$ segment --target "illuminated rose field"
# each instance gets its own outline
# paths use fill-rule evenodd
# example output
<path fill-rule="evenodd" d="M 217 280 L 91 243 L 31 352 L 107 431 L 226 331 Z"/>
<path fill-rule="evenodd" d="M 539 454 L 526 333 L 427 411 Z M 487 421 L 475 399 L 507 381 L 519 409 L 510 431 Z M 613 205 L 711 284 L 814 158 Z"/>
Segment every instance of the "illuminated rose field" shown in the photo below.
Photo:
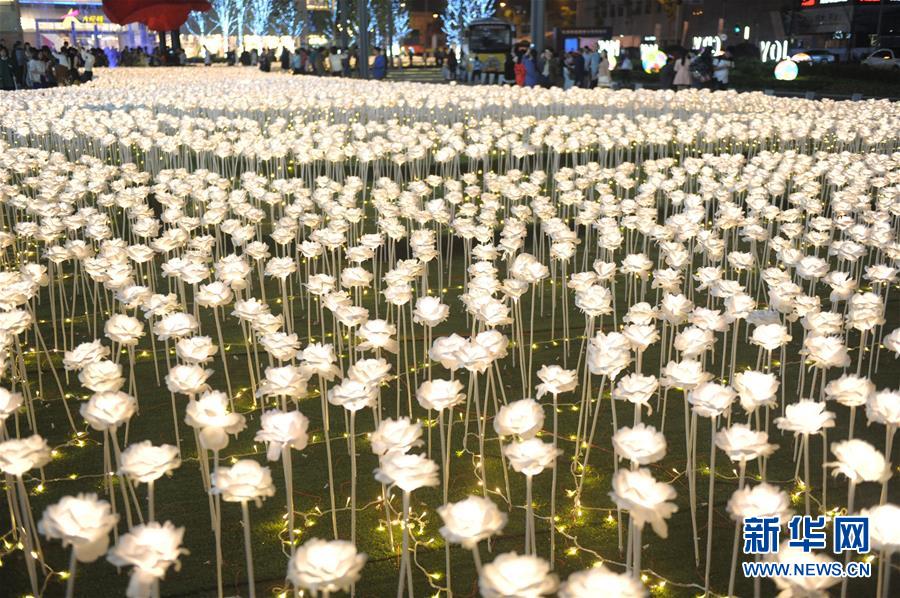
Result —
<path fill-rule="evenodd" d="M 0 594 L 12 596 L 457 596 L 593 598 L 599 596 L 889 596 L 897 584 L 900 514 L 892 446 L 900 415 L 900 290 L 900 107 L 897 103 L 811 101 L 732 92 L 563 90 L 377 82 L 261 74 L 254 69 L 159 69 L 106 71 L 89 85 L 0 95 L 0 462 L 5 492 L 0 509 Z M 870 564 L 869 577 L 783 576 L 754 581 L 743 574 L 744 562 Z M 832 552 L 836 516 L 868 516 L 869 552 Z M 787 545 L 793 515 L 823 515 L 828 548 L 807 551 Z M 773 554 L 745 554 L 744 519 L 774 519 L 782 549 Z"/>

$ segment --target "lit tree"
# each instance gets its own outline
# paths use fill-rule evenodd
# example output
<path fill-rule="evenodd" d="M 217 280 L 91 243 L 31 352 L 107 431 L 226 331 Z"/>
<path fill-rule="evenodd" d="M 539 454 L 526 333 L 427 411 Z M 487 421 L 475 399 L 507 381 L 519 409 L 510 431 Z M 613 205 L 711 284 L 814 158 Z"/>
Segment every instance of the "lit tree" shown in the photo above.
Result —
<path fill-rule="evenodd" d="M 207 13 L 200 11 L 192 11 L 185 25 L 185 27 L 188 33 L 195 36 L 202 37 L 207 34 L 207 29 L 209 24 L 207 20 Z"/>
<path fill-rule="evenodd" d="M 250 5 L 251 13 L 249 26 L 252 33 L 258 36 L 264 35 L 270 27 L 270 20 L 274 10 L 273 0 L 250 0 Z"/>
<path fill-rule="evenodd" d="M 391 42 L 396 41 L 401 42 L 411 33 L 410 22 L 410 16 L 406 0 L 391 0 L 391 13 L 393 17 L 391 37 Z"/>
<path fill-rule="evenodd" d="M 448 43 L 452 45 L 459 45 L 462 40 L 462 35 L 469 23 L 475 20 L 492 16 L 495 14 L 494 0 L 448 0 L 446 9 L 442 15 L 442 30 L 446 35 Z"/>
<path fill-rule="evenodd" d="M 245 29 L 245 22 L 248 10 L 247 0 L 234 0 L 235 6 L 235 21 L 237 41 L 237 46 L 239 49 L 243 47 L 243 37 Z"/>
<path fill-rule="evenodd" d="M 214 15 L 214 20 L 220 31 L 223 37 L 223 48 L 226 53 L 229 48 L 229 37 L 231 33 L 235 18 L 235 0 L 211 0 L 212 11 Z"/>

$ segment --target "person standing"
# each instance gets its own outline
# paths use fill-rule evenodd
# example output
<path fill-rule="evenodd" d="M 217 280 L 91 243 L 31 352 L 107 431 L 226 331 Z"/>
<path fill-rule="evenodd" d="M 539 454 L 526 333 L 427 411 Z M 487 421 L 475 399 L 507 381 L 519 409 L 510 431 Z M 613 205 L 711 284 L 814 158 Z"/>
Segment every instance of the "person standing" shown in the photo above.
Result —
<path fill-rule="evenodd" d="M 599 53 L 591 50 L 589 46 L 585 46 L 583 50 L 585 61 L 585 88 L 593 88 L 597 83 L 599 68 Z"/>
<path fill-rule="evenodd" d="M 450 48 L 447 55 L 447 67 L 450 80 L 456 80 L 457 77 L 458 61 L 455 50 Z"/>
<path fill-rule="evenodd" d="M 204 65 L 208 67 L 209 66 L 211 66 L 212 62 L 212 56 L 210 51 L 204 44 L 203 48 L 204 56 Z"/>
<path fill-rule="evenodd" d="M 81 57 L 84 65 L 82 74 L 80 78 L 82 83 L 83 83 L 93 80 L 93 68 L 95 64 L 95 57 L 93 53 L 82 48 L 81 51 Z"/>
<path fill-rule="evenodd" d="M 731 54 L 728 50 L 726 50 L 713 60 L 713 77 L 715 85 L 718 89 L 725 89 L 729 82 L 729 74 L 734 65 Z"/>
<path fill-rule="evenodd" d="M 386 57 L 380 48 L 376 47 L 374 50 L 375 54 L 372 66 L 371 72 L 373 79 L 380 80 L 385 79 L 387 72 L 387 61 Z"/>
<path fill-rule="evenodd" d="M 620 74 L 620 85 L 623 87 L 629 87 L 631 83 L 631 78 L 633 66 L 627 51 L 623 51 L 617 69 Z"/>
<path fill-rule="evenodd" d="M 597 86 L 607 88 L 611 86 L 610 67 L 610 62 L 606 51 L 601 51 L 599 57 L 597 76 Z"/>
<path fill-rule="evenodd" d="M 0 46 L 0 90 L 7 91 L 12 91 L 16 89 L 15 72 L 15 66 L 13 61 L 8 52 L 7 48 L 3 46 Z"/>
<path fill-rule="evenodd" d="M 586 67 L 584 54 L 580 51 L 575 50 L 573 53 L 572 67 L 571 71 L 574 85 L 578 87 L 583 87 L 586 73 Z"/>
<path fill-rule="evenodd" d="M 342 75 L 343 70 L 343 66 L 341 57 L 338 51 L 337 47 L 332 47 L 330 51 L 329 60 L 329 67 L 331 75 L 337 77 Z"/>
<path fill-rule="evenodd" d="M 674 77 L 673 84 L 676 89 L 684 89 L 690 86 L 692 82 L 690 73 L 691 63 L 686 52 L 685 54 L 675 60 L 674 65 Z"/>
<path fill-rule="evenodd" d="M 523 58 L 523 64 L 525 68 L 525 78 L 524 85 L 527 87 L 535 87 L 539 81 L 536 54 L 534 49 L 529 49 Z"/>
<path fill-rule="evenodd" d="M 515 85 L 515 51 L 510 51 L 506 56 L 504 64 L 504 72 L 503 76 L 505 85 Z"/>

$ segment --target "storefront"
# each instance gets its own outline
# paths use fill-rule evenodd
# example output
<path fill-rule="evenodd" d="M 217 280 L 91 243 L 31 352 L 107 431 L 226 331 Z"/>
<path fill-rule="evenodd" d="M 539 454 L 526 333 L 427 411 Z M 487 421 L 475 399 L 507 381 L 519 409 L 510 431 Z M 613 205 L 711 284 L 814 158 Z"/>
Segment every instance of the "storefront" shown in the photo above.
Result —
<path fill-rule="evenodd" d="M 117 49 L 140 46 L 147 48 L 156 45 L 152 33 L 148 33 L 144 25 L 135 24 L 124 26 L 111 23 L 103 12 L 102 1 L 20 0 L 19 7 L 23 40 L 35 46 L 48 46 L 52 48 L 58 48 L 67 42 L 71 45 L 89 47 Z"/>

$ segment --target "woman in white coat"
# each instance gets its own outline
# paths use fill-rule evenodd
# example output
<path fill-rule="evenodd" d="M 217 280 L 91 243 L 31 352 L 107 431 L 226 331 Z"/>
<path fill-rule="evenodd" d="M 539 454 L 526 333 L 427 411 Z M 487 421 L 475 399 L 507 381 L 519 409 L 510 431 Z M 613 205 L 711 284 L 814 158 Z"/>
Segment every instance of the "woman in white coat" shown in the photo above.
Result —
<path fill-rule="evenodd" d="M 673 84 L 676 89 L 684 89 L 691 86 L 692 82 L 692 78 L 690 72 L 690 60 L 686 53 L 679 58 L 675 60 L 674 67 L 675 76 L 674 77 Z"/>

